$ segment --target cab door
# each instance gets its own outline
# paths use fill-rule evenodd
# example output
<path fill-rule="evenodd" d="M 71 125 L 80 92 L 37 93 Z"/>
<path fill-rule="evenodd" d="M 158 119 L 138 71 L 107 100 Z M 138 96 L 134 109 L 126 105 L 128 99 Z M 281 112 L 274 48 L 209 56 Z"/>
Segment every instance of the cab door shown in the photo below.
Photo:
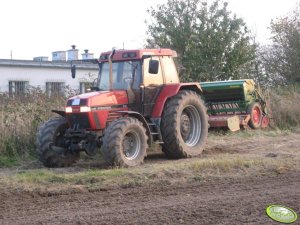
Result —
<path fill-rule="evenodd" d="M 144 94 L 143 97 L 143 112 L 144 116 L 150 116 L 151 114 L 157 98 L 161 90 L 165 83 L 161 65 L 160 58 L 153 55 L 152 60 L 158 60 L 159 64 L 158 74 L 150 74 L 149 71 L 149 62 L 152 58 L 148 58 L 144 59 L 143 66 L 143 84 L 142 86 Z"/>

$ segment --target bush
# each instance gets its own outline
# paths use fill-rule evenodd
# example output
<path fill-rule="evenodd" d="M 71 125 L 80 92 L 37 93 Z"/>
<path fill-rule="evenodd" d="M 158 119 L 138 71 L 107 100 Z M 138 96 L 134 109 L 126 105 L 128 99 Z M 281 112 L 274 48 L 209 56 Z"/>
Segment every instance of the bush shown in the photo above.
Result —
<path fill-rule="evenodd" d="M 299 85 L 298 87 L 294 85 L 294 86 L 281 87 L 275 88 L 277 89 L 271 91 L 269 99 L 270 99 L 271 116 L 275 126 L 281 129 L 289 129 L 293 127 L 298 126 L 300 125 L 300 89 Z"/>
<path fill-rule="evenodd" d="M 3 162 L 9 162 L 13 159 L 19 161 L 36 157 L 35 150 L 35 137 L 36 131 L 39 125 L 53 115 L 51 112 L 52 109 L 63 109 L 66 98 L 60 96 L 49 98 L 40 88 L 30 88 L 30 92 L 23 96 L 11 98 L 7 93 L 0 94 L 0 155 L 2 159 L 0 162 L 0 166 L 6 163 Z"/>

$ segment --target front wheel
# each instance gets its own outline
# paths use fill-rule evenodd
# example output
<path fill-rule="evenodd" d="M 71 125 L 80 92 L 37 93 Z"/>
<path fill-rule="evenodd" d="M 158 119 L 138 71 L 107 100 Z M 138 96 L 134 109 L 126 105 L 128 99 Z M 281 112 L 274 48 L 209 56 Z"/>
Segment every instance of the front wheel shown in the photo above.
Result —
<path fill-rule="evenodd" d="M 67 151 L 67 148 L 64 135 L 69 126 L 65 118 L 61 117 L 54 117 L 45 122 L 37 131 L 36 140 L 37 153 L 41 162 L 47 167 L 64 167 L 69 166 L 78 160 L 80 155 L 79 152 L 72 153 L 69 151 Z"/>
<path fill-rule="evenodd" d="M 202 101 L 200 96 L 196 93 L 192 91 L 182 91 L 168 101 L 165 106 L 162 117 L 161 126 L 161 130 L 164 143 L 163 142 L 162 148 L 164 152 L 168 157 L 173 158 L 184 158 L 198 155 L 202 153 L 207 138 L 208 132 L 208 119 L 205 106 Z"/>
<path fill-rule="evenodd" d="M 144 158 L 146 155 L 147 144 L 147 140 L 146 131 L 142 123 L 138 119 L 129 117 L 124 117 L 110 123 L 105 132 L 103 140 L 103 146 L 102 150 L 105 161 L 111 166 L 130 167 L 139 165 L 143 163 Z"/>

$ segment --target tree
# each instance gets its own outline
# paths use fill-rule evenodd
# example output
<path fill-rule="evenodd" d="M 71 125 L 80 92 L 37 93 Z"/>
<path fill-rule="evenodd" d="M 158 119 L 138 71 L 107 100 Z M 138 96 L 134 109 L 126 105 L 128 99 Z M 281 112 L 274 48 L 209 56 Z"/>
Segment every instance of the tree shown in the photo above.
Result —
<path fill-rule="evenodd" d="M 152 47 L 171 48 L 177 51 L 178 55 L 178 62 L 179 66 L 185 69 L 184 73 L 181 78 L 186 81 L 198 81 L 236 79 L 244 76 L 240 74 L 241 68 L 249 66 L 249 62 L 255 58 L 255 45 L 250 43 L 250 36 L 247 28 L 243 20 L 230 13 L 227 8 L 228 3 L 218 0 L 209 5 L 207 1 L 193 0 L 169 0 L 166 4 L 158 5 L 156 9 L 152 7 L 148 10 L 152 19 L 148 26 L 148 32 L 147 47 Z"/>
<path fill-rule="evenodd" d="M 265 64 L 267 73 L 271 74 L 275 77 L 280 77 L 285 83 L 289 83 L 300 82 L 300 14 L 300 6 L 298 6 L 290 16 L 277 19 L 272 21 L 270 27 L 272 35 L 271 39 L 273 44 L 269 47 L 270 49 L 265 53 L 265 57 L 266 61 Z"/>

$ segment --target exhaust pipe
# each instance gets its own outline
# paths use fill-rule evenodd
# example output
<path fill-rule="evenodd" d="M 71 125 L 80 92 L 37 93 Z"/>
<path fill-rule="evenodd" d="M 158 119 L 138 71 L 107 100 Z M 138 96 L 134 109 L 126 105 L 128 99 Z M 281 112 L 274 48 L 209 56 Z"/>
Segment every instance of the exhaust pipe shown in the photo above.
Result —
<path fill-rule="evenodd" d="M 113 90 L 113 72 L 112 59 L 114 55 L 116 50 L 113 48 L 112 52 L 110 54 L 108 59 L 109 61 L 109 65 L 110 69 L 109 74 L 109 89 L 112 90 Z"/>

